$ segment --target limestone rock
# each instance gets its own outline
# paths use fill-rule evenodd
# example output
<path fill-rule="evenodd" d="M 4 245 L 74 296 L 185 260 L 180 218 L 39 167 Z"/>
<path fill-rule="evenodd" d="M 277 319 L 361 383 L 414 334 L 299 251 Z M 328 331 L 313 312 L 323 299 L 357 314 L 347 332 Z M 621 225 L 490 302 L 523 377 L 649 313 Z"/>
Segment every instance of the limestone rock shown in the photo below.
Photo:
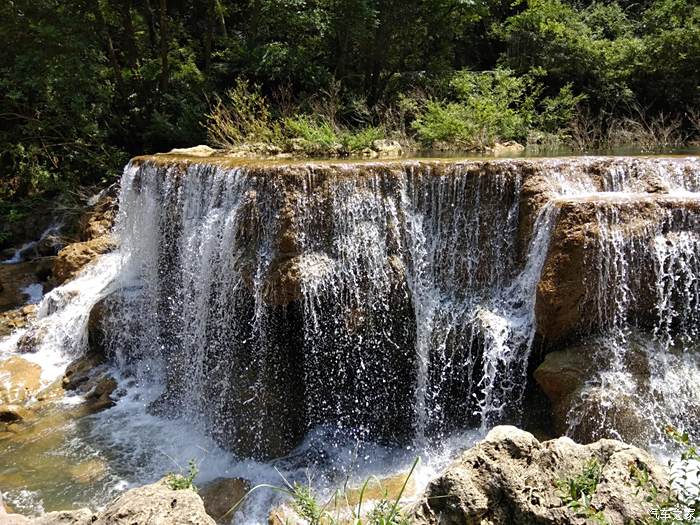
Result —
<path fill-rule="evenodd" d="M 199 489 L 199 494 L 204 504 L 205 509 L 208 515 L 212 517 L 219 523 L 224 524 L 229 524 L 234 513 L 233 507 L 243 499 L 251 488 L 250 483 L 246 480 L 238 478 L 218 478 L 207 484 Z"/>
<path fill-rule="evenodd" d="M 5 404 L 22 404 L 37 392 L 38 392 L 41 386 L 41 367 L 18 356 L 12 356 L 0 363 L 0 403 Z"/>
<path fill-rule="evenodd" d="M 82 509 L 70 511 L 66 511 L 50 512 L 35 518 L 31 518 L 18 514 L 6 513 L 0 504 L 0 522 L 3 525 L 89 525 L 93 522 L 94 516 L 92 512 L 87 509 Z"/>
<path fill-rule="evenodd" d="M 165 155 L 182 155 L 196 157 L 208 157 L 212 156 L 218 152 L 214 149 L 206 145 L 200 145 L 187 148 L 174 148 Z"/>
<path fill-rule="evenodd" d="M 594 460 L 601 466 L 601 476 L 591 499 L 591 506 L 596 511 L 601 511 L 611 525 L 620 525 L 640 521 L 649 516 L 651 504 L 644 501 L 645 489 L 638 490 L 633 474 L 633 469 L 647 469 L 653 483 L 662 490 L 668 489 L 668 478 L 666 472 L 647 452 L 615 440 L 602 440 L 590 445 L 578 445 L 568 438 L 540 442 L 530 434 L 514 427 L 502 426 L 493 429 L 486 438 L 467 451 L 454 463 L 427 487 L 421 503 L 416 509 L 413 523 L 421 524 L 512 525 L 556 525 L 585 524 L 585 520 L 563 501 L 556 483 L 581 474 L 589 461 Z"/>
<path fill-rule="evenodd" d="M 0 422 L 7 423 L 14 423 L 26 420 L 31 414 L 29 410 L 20 405 L 12 404 L 5 404 L 0 406 Z"/>
<path fill-rule="evenodd" d="M 87 241 L 101 237 L 110 233 L 118 212 L 118 198 L 119 186 L 115 183 L 104 190 L 94 198 L 97 200 L 89 208 L 87 212 L 83 214 L 79 221 L 79 235 L 81 241 Z"/>
<path fill-rule="evenodd" d="M 36 317 L 37 307 L 36 305 L 27 305 L 22 307 L 0 313 L 0 338 L 9 335 L 15 330 L 26 327 L 29 323 L 32 320 Z"/>
<path fill-rule="evenodd" d="M 94 521 L 95 516 L 89 509 L 78 509 L 80 510 L 49 512 L 30 521 L 30 525 L 91 525 Z"/>
<path fill-rule="evenodd" d="M 522 153 L 525 149 L 524 146 L 514 141 L 507 141 L 502 143 L 495 143 L 489 150 L 493 155 L 498 156 L 504 156 L 518 154 Z"/>
<path fill-rule="evenodd" d="M 387 139 L 380 139 L 372 142 L 371 150 L 374 154 L 375 157 L 400 157 L 403 153 L 403 149 L 401 145 L 398 141 Z"/>
<path fill-rule="evenodd" d="M 112 377 L 106 374 L 101 376 L 96 380 L 93 388 L 84 396 L 87 404 L 87 410 L 92 413 L 114 406 L 115 402 L 112 396 L 118 386 L 116 380 Z"/>
<path fill-rule="evenodd" d="M 650 387 L 651 371 L 650 357 L 644 349 L 645 342 L 652 339 L 651 334 L 633 332 L 628 335 L 624 359 L 616 365 L 624 370 L 624 374 L 613 379 L 602 380 L 600 375 L 605 375 L 612 368 L 611 360 L 615 353 L 602 339 L 586 341 L 559 351 L 551 352 L 534 372 L 534 379 L 551 402 L 551 413 L 555 431 L 559 434 L 565 434 L 581 443 L 589 443 L 604 437 L 618 437 L 629 443 L 639 446 L 645 446 L 650 442 L 658 425 L 655 418 L 667 419 L 650 409 L 661 394 Z M 699 413 L 700 408 L 689 403 L 684 408 L 688 415 Z M 679 366 L 669 361 L 665 366 Z"/>
<path fill-rule="evenodd" d="M 82 269 L 98 257 L 98 256 L 111 251 L 117 246 L 115 242 L 110 235 L 106 235 L 87 241 L 70 244 L 61 250 L 55 260 L 53 267 L 53 278 L 56 284 L 61 284 L 70 279 L 75 277 Z"/>
<path fill-rule="evenodd" d="M 82 386 L 90 380 L 94 375 L 94 370 L 105 362 L 104 355 L 96 352 L 89 352 L 84 355 L 71 362 L 66 368 L 63 380 L 63 388 L 67 390 L 74 390 Z"/>
<path fill-rule="evenodd" d="M 609 237 L 612 233 L 601 230 L 601 218 L 615 217 L 607 228 L 613 228 L 619 244 L 615 249 L 623 251 L 632 273 L 646 278 L 630 280 L 628 293 L 630 300 L 626 307 L 629 322 L 641 327 L 651 327 L 654 322 L 656 294 L 653 258 L 649 255 L 659 232 L 671 229 L 681 231 L 694 228 L 692 219 L 684 220 L 682 216 L 696 217 L 700 210 L 697 199 L 672 198 L 664 194 L 649 194 L 643 197 L 631 199 L 625 196 L 589 197 L 561 200 L 558 219 L 551 237 L 550 245 L 537 289 L 536 304 L 537 331 L 551 349 L 558 348 L 585 333 L 592 333 L 608 320 L 599 315 L 615 300 L 609 296 L 620 283 L 607 284 L 602 280 L 598 258 L 608 256 L 600 253 L 600 249 L 613 249 Z"/>
<path fill-rule="evenodd" d="M 173 490 L 167 484 L 164 479 L 156 483 L 130 490 L 111 502 L 95 521 L 93 525 L 131 525 L 135 524 L 162 525 L 216 525 L 214 519 L 207 515 L 201 498 L 192 490 Z"/>

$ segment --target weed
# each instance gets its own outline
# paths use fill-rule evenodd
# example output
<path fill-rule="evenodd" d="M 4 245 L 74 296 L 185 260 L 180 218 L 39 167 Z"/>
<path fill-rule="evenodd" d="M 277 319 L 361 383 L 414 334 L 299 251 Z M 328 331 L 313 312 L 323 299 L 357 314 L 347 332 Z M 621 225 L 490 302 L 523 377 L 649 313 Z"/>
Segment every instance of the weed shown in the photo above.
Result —
<path fill-rule="evenodd" d="M 602 525 L 607 524 L 607 520 L 601 511 L 598 511 L 592 507 L 591 502 L 600 481 L 601 473 L 601 467 L 596 458 L 593 458 L 586 463 L 581 473 L 573 477 L 558 481 L 557 486 L 559 490 L 562 501 L 579 515 Z"/>
<path fill-rule="evenodd" d="M 191 459 L 188 464 L 188 471 L 186 475 L 179 473 L 168 473 L 166 476 L 166 484 L 173 490 L 183 490 L 190 489 L 196 492 L 197 489 L 194 483 L 194 480 L 198 474 L 198 467 L 194 459 Z"/>
<path fill-rule="evenodd" d="M 226 92 L 224 99 L 216 97 L 213 108 L 207 116 L 206 127 L 211 144 L 225 148 L 233 148 L 248 143 L 258 143 L 273 144 L 281 141 L 281 130 L 279 122 L 274 119 L 268 101 L 262 94 L 259 86 L 250 86 L 246 80 L 239 79 L 234 87 Z"/>

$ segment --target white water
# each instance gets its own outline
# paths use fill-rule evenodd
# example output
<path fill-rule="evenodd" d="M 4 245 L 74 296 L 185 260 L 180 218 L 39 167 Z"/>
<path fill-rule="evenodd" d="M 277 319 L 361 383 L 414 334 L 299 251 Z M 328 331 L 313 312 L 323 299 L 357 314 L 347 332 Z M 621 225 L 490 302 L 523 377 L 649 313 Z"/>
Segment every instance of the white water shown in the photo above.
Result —
<path fill-rule="evenodd" d="M 200 463 L 200 484 L 219 476 L 242 476 L 256 483 L 282 483 L 275 466 L 289 479 L 302 479 L 309 470 L 322 487 L 338 486 L 348 475 L 357 478 L 405 469 L 417 454 L 424 459 L 417 476 L 422 484 L 456 452 L 497 422 L 518 422 L 535 328 L 534 308 L 536 289 L 560 205 L 578 199 L 612 204 L 599 210 L 598 287 L 594 292 L 600 323 L 611 337 L 613 365 L 600 382 L 607 388 L 633 389 L 624 359 L 627 348 L 636 259 L 655 263 L 658 323 L 653 336 L 662 346 L 643 347 L 653 369 L 654 409 L 676 423 L 686 402 L 699 394 L 697 367 L 687 352 L 697 337 L 698 293 L 697 230 L 659 231 L 628 247 L 618 227 L 617 205 L 624 201 L 637 202 L 649 176 L 660 177 L 674 196 L 686 199 L 699 189 L 698 170 L 690 170 L 687 163 L 666 160 L 621 162 L 600 175 L 587 171 L 586 162 L 541 161 L 541 172 L 552 184 L 551 200 L 539 210 L 522 264 L 518 260 L 519 197 L 524 181 L 517 165 L 502 161 L 496 173 L 482 173 L 458 164 L 441 173 L 410 163 L 401 174 L 377 170 L 349 177 L 320 170 L 290 175 L 291 182 L 239 169 L 205 166 L 159 168 L 149 164 L 128 166 L 123 177 L 117 230 L 122 247 L 43 299 L 35 329 L 45 332 L 39 351 L 29 357 L 43 366 L 45 382 L 59 376 L 67 362 L 85 349 L 87 316 L 94 303 L 110 295 L 109 347 L 124 394 L 114 408 L 89 418 L 79 437 L 113 460 L 99 502 L 128 486 L 150 481 L 196 457 Z M 274 273 L 289 259 L 298 277 L 296 302 L 283 307 L 270 294 L 285 286 Z M 257 462 L 223 450 L 218 442 L 258 455 L 288 445 L 288 437 L 305 440 L 281 461 Z M 262 492 L 244 510 L 246 523 L 260 523 L 272 500 Z M 281 258 L 280 239 L 291 233 L 293 248 Z M 4 352 L 11 351 L 18 334 L 0 343 Z"/>

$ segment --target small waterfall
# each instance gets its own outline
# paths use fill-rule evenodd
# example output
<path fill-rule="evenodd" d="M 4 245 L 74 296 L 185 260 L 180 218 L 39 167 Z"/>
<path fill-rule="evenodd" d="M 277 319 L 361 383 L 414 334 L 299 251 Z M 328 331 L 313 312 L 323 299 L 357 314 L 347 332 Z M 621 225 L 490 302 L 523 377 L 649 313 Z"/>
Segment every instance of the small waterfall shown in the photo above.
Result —
<path fill-rule="evenodd" d="M 594 429 L 594 437 L 614 437 L 630 440 L 633 433 L 639 444 L 664 442 L 663 425 L 671 424 L 697 436 L 697 415 L 700 408 L 700 383 L 698 379 L 697 335 L 700 310 L 700 215 L 697 210 L 699 169 L 667 162 L 647 165 L 644 177 L 664 189 L 658 193 L 638 193 L 638 180 L 624 180 L 618 176 L 614 193 L 600 194 L 591 233 L 595 240 L 588 248 L 587 257 L 593 272 L 588 276 L 589 292 L 585 307 L 596 310 L 593 343 L 598 349 L 591 357 L 605 364 L 569 413 L 569 427 L 574 436 L 582 425 Z"/>

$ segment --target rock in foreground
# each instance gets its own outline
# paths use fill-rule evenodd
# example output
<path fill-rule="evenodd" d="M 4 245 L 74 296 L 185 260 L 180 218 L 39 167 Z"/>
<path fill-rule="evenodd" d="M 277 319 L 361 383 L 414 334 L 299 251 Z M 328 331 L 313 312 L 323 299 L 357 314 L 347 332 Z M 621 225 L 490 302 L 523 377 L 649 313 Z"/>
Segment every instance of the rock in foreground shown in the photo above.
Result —
<path fill-rule="evenodd" d="M 647 470 L 651 482 L 663 492 L 668 486 L 667 474 L 649 454 L 642 450 L 615 440 L 602 440 L 589 445 L 580 445 L 565 437 L 541 443 L 530 434 L 514 427 L 501 426 L 493 429 L 484 440 L 466 452 L 436 479 L 429 484 L 412 520 L 416 524 L 445 525 L 563 525 L 587 523 L 584 512 L 567 505 L 558 486 L 561 482 L 581 475 L 594 460 L 599 467 L 599 480 L 591 496 L 589 514 L 601 513 L 610 525 L 637 523 L 651 515 L 652 505 L 644 501 L 646 494 L 636 481 L 634 475 L 635 471 Z"/>
<path fill-rule="evenodd" d="M 23 525 L 187 525 L 216 525 L 215 521 L 206 514 L 201 498 L 192 489 L 172 490 L 164 480 L 130 490 L 112 501 L 101 513 L 93 514 L 85 509 L 74 511 L 54 512 L 35 518 L 28 518 L 15 514 L 5 514 L 0 505 L 0 523 Z"/>

